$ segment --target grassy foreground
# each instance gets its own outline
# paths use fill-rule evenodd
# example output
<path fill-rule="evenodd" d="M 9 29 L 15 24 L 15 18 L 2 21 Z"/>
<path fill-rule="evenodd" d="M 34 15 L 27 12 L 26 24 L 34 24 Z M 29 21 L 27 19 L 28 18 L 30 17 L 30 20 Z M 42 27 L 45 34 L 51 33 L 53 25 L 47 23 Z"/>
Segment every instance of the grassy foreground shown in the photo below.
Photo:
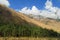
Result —
<path fill-rule="evenodd" d="M 60 40 L 60 38 L 49 38 L 47 37 L 43 38 L 39 38 L 27 37 L 17 37 L 19 38 L 15 37 L 0 37 L 0 40 Z"/>

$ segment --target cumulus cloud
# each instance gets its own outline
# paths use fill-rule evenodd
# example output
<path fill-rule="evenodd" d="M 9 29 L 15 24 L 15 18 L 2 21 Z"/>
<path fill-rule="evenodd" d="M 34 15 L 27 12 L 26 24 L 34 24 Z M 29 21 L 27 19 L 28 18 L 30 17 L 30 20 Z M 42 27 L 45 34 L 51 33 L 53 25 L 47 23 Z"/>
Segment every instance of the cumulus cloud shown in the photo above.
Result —
<path fill-rule="evenodd" d="M 30 12 L 30 10 L 26 7 L 23 8 L 23 10 L 22 8 L 20 12 L 25 13 L 26 13 L 26 14 Z"/>
<path fill-rule="evenodd" d="M 8 0 L 0 0 L 0 4 L 7 6 L 10 6 L 10 4 Z"/>
<path fill-rule="evenodd" d="M 53 7 L 53 5 L 51 1 L 47 0 L 48 1 L 44 4 L 47 6 L 44 7 L 50 11 L 55 12 L 60 8 L 56 7 Z"/>
<path fill-rule="evenodd" d="M 33 6 L 31 10 L 31 13 L 37 15 L 39 15 L 40 11 L 36 6 Z"/>
<path fill-rule="evenodd" d="M 47 1 L 45 4 L 46 6 L 45 7 L 46 9 L 50 9 L 52 6 L 52 2 L 51 2 L 48 0 Z"/>
<path fill-rule="evenodd" d="M 48 10 L 45 10 L 41 11 L 40 15 L 44 16 L 45 17 L 53 18 L 57 18 L 57 16 L 53 13 L 55 12 L 46 11 Z"/>
<path fill-rule="evenodd" d="M 26 14 L 30 14 L 39 15 L 40 11 L 36 6 L 33 6 L 32 9 L 27 8 L 29 7 L 24 7 L 24 8 L 20 10 L 22 11 L 18 11 Z"/>
<path fill-rule="evenodd" d="M 41 15 L 45 17 L 54 18 L 56 19 L 58 15 L 60 19 L 60 8 L 56 7 L 53 7 L 53 5 L 51 1 L 49 0 L 47 0 L 45 4 L 45 9 L 43 10 L 39 10 L 36 6 L 32 6 L 32 8 L 30 9 L 27 7 L 25 7 L 18 12 L 21 12 L 27 14 L 32 14 L 37 15 Z"/>

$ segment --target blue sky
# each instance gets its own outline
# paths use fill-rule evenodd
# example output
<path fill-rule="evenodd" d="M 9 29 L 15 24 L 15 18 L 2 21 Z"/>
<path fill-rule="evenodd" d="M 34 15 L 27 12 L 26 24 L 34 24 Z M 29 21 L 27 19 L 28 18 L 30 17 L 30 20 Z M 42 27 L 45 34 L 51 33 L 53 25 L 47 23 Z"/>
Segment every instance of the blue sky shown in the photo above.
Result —
<path fill-rule="evenodd" d="M 45 5 L 45 2 L 48 0 L 8 0 L 10 3 L 10 7 L 14 9 L 23 9 L 21 8 L 25 7 L 32 8 L 30 7 L 35 6 L 39 9 L 44 9 Z M 53 6 L 58 7 L 60 8 L 60 4 L 59 6 L 60 3 L 60 0 L 52 0 Z"/>

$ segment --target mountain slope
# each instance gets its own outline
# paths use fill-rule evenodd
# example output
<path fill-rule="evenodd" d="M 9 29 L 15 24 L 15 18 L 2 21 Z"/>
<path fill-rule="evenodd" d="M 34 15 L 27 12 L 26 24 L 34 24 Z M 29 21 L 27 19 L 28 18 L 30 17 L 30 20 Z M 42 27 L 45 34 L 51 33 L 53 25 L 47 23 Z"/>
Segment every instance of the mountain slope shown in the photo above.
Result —
<path fill-rule="evenodd" d="M 40 23 L 40 22 L 30 18 L 21 13 L 15 11 L 11 9 L 4 6 L 5 5 L 0 5 L 0 36 L 5 37 L 13 36 L 14 37 L 23 37 L 21 36 L 25 37 L 24 36 L 32 37 L 30 36 L 35 37 L 60 37 L 60 34 L 52 30 L 42 29 L 44 28 L 40 26 L 46 26 L 44 24 Z"/>
<path fill-rule="evenodd" d="M 60 33 L 60 22 L 58 22 L 54 19 L 42 18 L 39 20 L 36 18 L 36 19 L 32 17 L 33 18 L 30 18 L 26 16 L 25 17 L 23 14 L 19 14 L 19 15 L 23 15 L 24 18 L 26 18 L 23 20 L 27 20 L 29 22 L 39 26 L 43 28 L 45 28 L 51 30 L 51 29 L 59 33 Z"/>

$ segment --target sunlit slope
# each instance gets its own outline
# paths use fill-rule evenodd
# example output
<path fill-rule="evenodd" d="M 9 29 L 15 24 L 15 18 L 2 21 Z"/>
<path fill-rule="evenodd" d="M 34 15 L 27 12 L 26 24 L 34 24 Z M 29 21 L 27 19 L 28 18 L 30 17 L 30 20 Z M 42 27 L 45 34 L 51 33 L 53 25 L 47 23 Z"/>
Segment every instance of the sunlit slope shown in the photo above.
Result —
<path fill-rule="evenodd" d="M 50 26 L 52 27 L 48 27 L 55 30 L 56 31 L 60 32 L 60 21 L 48 19 L 43 19 L 45 20 L 41 20 L 39 21 L 46 25 Z"/>
<path fill-rule="evenodd" d="M 28 22 L 32 23 L 41 27 L 44 28 L 51 30 L 51 29 L 55 31 L 60 32 L 60 22 L 56 22 L 55 20 L 49 20 L 51 21 L 46 24 L 45 20 L 47 19 L 43 20 L 43 23 L 42 21 L 38 21 L 34 19 L 32 19 L 28 17 L 21 13 L 17 13 L 18 17 L 19 15 L 20 17 Z"/>

